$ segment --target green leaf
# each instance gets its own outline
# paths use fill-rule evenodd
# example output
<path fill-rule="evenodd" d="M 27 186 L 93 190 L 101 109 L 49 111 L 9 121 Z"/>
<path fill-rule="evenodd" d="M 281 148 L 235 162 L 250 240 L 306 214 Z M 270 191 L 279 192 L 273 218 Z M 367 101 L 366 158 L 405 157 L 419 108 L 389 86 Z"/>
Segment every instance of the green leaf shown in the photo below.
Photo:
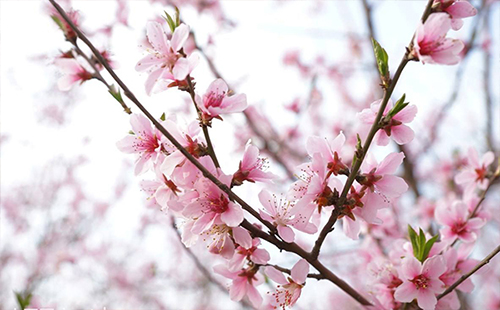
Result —
<path fill-rule="evenodd" d="M 52 20 L 57 24 L 62 31 L 65 31 L 64 25 L 60 19 L 55 15 L 51 15 Z"/>
<path fill-rule="evenodd" d="M 401 98 L 397 101 L 393 108 L 389 111 L 387 115 L 391 118 L 393 117 L 402 110 L 410 103 L 408 102 L 404 103 L 405 98 L 405 94 L 403 94 Z"/>
<path fill-rule="evenodd" d="M 426 242 L 422 255 L 422 262 L 426 260 L 433 245 L 437 240 L 438 239 L 438 235 L 436 235 L 434 236 Z"/>
<path fill-rule="evenodd" d="M 179 10 L 177 6 L 175 6 L 175 24 L 177 28 L 180 24 L 180 14 Z"/>
<path fill-rule="evenodd" d="M 410 240 L 412 244 L 413 252 L 415 257 L 418 258 L 419 250 L 419 244 L 417 235 L 414 229 L 409 225 L 408 226 L 408 232 Z"/>
<path fill-rule="evenodd" d="M 120 89 L 116 88 L 115 85 L 111 85 L 111 90 L 110 88 L 109 92 L 118 102 L 123 103 L 123 99 L 121 94 Z"/>
<path fill-rule="evenodd" d="M 30 305 L 32 296 L 32 294 L 33 293 L 24 291 L 25 292 L 14 292 L 16 297 L 16 299 L 20 308 L 23 310 Z"/>
<path fill-rule="evenodd" d="M 388 56 L 387 52 L 381 46 L 374 38 L 372 38 L 372 42 L 375 56 L 377 64 L 381 78 L 384 83 L 388 82 L 389 78 Z"/>
<path fill-rule="evenodd" d="M 176 25 L 170 15 L 165 11 L 164 12 L 166 16 L 167 17 L 163 17 L 166 21 L 172 33 L 174 33 L 176 26 Z"/>
<path fill-rule="evenodd" d="M 165 121 L 166 120 L 166 116 L 164 112 L 160 117 L 160 120 Z"/>

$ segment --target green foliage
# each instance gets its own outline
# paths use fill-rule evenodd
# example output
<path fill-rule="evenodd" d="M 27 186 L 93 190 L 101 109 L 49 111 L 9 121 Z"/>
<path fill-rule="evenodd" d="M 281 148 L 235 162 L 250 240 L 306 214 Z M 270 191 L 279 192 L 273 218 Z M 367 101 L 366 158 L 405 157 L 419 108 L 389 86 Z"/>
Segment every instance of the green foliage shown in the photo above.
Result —
<path fill-rule="evenodd" d="M 401 98 L 397 101 L 393 108 L 390 110 L 387 116 L 390 118 L 394 117 L 394 116 L 406 107 L 409 103 L 410 102 L 404 102 L 405 98 L 405 94 L 403 94 Z"/>
<path fill-rule="evenodd" d="M 23 310 L 30 305 L 31 300 L 32 296 L 32 293 L 27 291 L 22 291 L 24 292 L 14 292 L 16 299 L 21 310 Z"/>
<path fill-rule="evenodd" d="M 379 72 L 384 85 L 384 86 L 388 86 L 389 78 L 389 74 L 388 55 L 384 48 L 382 48 L 380 44 L 374 39 L 372 37 L 372 42 L 375 56 Z"/>
<path fill-rule="evenodd" d="M 434 236 L 428 240 L 426 240 L 425 234 L 420 227 L 418 236 L 416 232 L 409 224 L 408 227 L 408 232 L 410 240 L 411 241 L 414 255 L 420 262 L 424 262 L 427 258 L 432 247 L 435 242 L 437 241 L 438 235 Z"/>
<path fill-rule="evenodd" d="M 180 13 L 177 7 L 175 7 L 175 14 L 173 19 L 166 11 L 164 11 L 165 15 L 163 18 L 165 19 L 172 33 L 174 33 L 175 29 L 180 25 Z"/>

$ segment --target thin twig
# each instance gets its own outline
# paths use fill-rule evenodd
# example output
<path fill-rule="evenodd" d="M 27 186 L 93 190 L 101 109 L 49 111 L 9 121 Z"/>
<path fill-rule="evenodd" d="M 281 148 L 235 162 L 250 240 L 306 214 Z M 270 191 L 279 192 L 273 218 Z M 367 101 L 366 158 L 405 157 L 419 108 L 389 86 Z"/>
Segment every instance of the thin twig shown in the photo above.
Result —
<path fill-rule="evenodd" d="M 410 188 L 413 192 L 416 198 L 420 197 L 420 192 L 418 187 L 418 181 L 415 176 L 414 171 L 414 164 L 413 159 L 407 151 L 405 146 L 397 144 L 399 151 L 405 153 L 405 159 L 403 162 L 404 173 L 403 177 L 407 182 Z M 362 0 L 363 5 L 365 13 L 365 18 L 370 37 L 376 40 L 377 37 L 375 33 L 375 29 L 373 25 L 373 19 L 371 6 L 368 4 L 368 0 Z M 374 53 L 372 53 L 373 57 L 373 66 L 375 74 L 379 77 L 378 69 L 378 65 Z"/>
<path fill-rule="evenodd" d="M 360 156 L 354 163 L 352 167 L 348 178 L 345 184 L 339 199 L 328 221 L 323 228 L 320 233 L 311 252 L 312 257 L 316 260 L 319 255 L 320 249 L 327 235 L 332 231 L 343 206 L 346 200 L 347 195 L 358 173 L 362 163 L 367 153 L 373 139 L 376 133 L 380 128 L 379 123 L 382 118 L 385 109 L 404 68 L 409 61 L 409 53 L 412 49 L 413 45 L 413 36 L 399 65 L 394 75 L 387 88 L 384 92 L 384 96 L 381 103 L 377 115 L 364 143 Z M 433 0 L 429 0 L 422 16 L 422 22 L 424 22 L 430 14 L 433 2 Z"/>
<path fill-rule="evenodd" d="M 491 70 L 492 64 L 491 47 L 487 47 L 483 49 L 484 61 L 483 82 L 483 86 L 485 97 L 486 119 L 486 142 L 489 150 L 495 152 L 495 146 L 493 134 L 493 105 L 492 100 L 490 83 L 491 79 Z M 490 9 L 485 14 L 483 27 L 483 31 L 489 36 L 491 36 L 491 32 L 489 23 L 490 21 Z"/>
<path fill-rule="evenodd" d="M 489 263 L 492 258 L 500 252 L 500 245 L 499 245 L 487 256 L 470 271 L 462 276 L 454 283 L 449 287 L 441 294 L 437 296 L 438 300 L 442 298 L 451 292 L 456 288 L 463 282 L 480 269 L 485 265 Z"/>
<path fill-rule="evenodd" d="M 269 266 L 274 268 L 277 270 L 288 274 L 291 275 L 291 270 L 277 265 L 270 264 L 266 264 L 261 266 Z M 319 280 L 325 279 L 323 275 L 315 273 L 310 273 L 306 276 L 309 278 L 313 278 Z"/>
<path fill-rule="evenodd" d="M 312 259 L 311 255 L 295 243 L 286 243 L 276 238 L 276 229 L 270 222 L 263 220 L 256 211 L 237 195 L 226 185 L 221 182 L 213 175 L 176 140 L 149 112 L 139 101 L 126 85 L 123 83 L 100 53 L 80 30 L 74 25 L 65 12 L 54 0 L 48 0 L 56 9 L 75 32 L 80 39 L 89 47 L 98 60 L 123 90 L 125 95 L 140 109 L 159 131 L 192 163 L 202 172 L 203 176 L 207 178 L 211 181 L 227 194 L 231 200 L 238 202 L 242 208 L 254 216 L 270 230 L 272 234 L 266 233 L 244 219 L 240 225 L 252 233 L 253 236 L 263 239 L 273 244 L 279 248 L 296 254 L 305 259 L 323 275 L 328 280 L 332 282 L 357 301 L 363 305 L 370 305 L 372 304 L 348 284 L 337 276 L 316 259 Z"/>

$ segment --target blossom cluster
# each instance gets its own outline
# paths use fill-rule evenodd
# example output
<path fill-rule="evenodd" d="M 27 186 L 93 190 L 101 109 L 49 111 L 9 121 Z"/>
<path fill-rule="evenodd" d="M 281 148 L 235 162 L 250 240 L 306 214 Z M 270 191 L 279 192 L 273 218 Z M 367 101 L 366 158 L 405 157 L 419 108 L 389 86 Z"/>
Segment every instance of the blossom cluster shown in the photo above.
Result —
<path fill-rule="evenodd" d="M 217 162 L 207 129 L 227 114 L 242 112 L 248 107 L 246 94 L 234 94 L 223 79 L 214 79 L 202 95 L 198 92 L 193 74 L 200 60 L 196 52 L 187 47 L 190 27 L 167 15 L 167 25 L 152 21 L 147 24 L 147 55 L 136 64 L 136 71 L 148 73 L 144 91 L 149 95 L 176 88 L 189 94 L 198 116 L 197 120 L 184 124 L 174 114 L 161 116 L 157 121 L 193 158 L 219 181 L 215 183 L 190 160 L 155 126 L 143 114 L 131 114 L 131 132 L 116 144 L 120 151 L 136 155 L 135 174 L 141 176 L 148 172 L 155 177 L 140 183 L 151 204 L 176 217 L 186 248 L 201 243 L 222 262 L 212 268 L 216 273 L 230 280 L 229 293 L 232 300 L 241 301 L 246 297 L 255 308 L 270 306 L 283 309 L 296 303 L 306 282 L 312 260 L 299 259 L 290 270 L 270 264 L 272 258 L 259 239 L 243 226 L 250 225 L 260 230 L 263 223 L 269 229 L 269 235 L 285 244 L 292 244 L 303 234 L 313 235 L 322 230 L 325 220 L 332 216 L 342 221 L 343 233 L 354 241 L 366 232 L 368 242 L 379 243 L 379 252 L 367 254 L 367 265 L 371 278 L 366 288 L 374 305 L 383 309 L 395 309 L 406 303 L 416 302 L 421 309 L 457 309 L 461 306 L 455 291 L 438 300 L 438 296 L 476 264 L 469 256 L 482 228 L 491 215 L 478 209 L 481 200 L 480 191 L 488 188 L 492 174 L 493 152 L 486 153 L 480 162 L 477 151 L 470 149 L 465 167 L 455 178 L 455 183 L 464 189 L 457 194 L 448 196 L 436 203 L 428 203 L 427 213 L 418 214 L 429 222 L 434 218 L 439 227 L 439 239 L 421 231 L 421 240 L 431 240 L 420 245 L 400 231 L 393 217 L 399 199 L 410 187 L 397 173 L 405 158 L 404 152 L 393 152 L 378 160 L 374 152 L 361 146 L 369 131 L 376 130 L 372 137 L 378 146 L 387 146 L 391 140 L 400 145 L 409 144 L 416 135 L 409 125 L 417 115 L 417 106 L 399 101 L 395 104 L 388 98 L 377 100 L 356 115 L 362 125 L 357 139 L 348 139 L 342 131 L 332 139 L 316 135 L 308 136 L 305 147 L 309 160 L 295 167 L 295 181 L 281 193 L 274 193 L 267 187 L 258 194 L 260 206 L 253 215 L 262 222 L 251 224 L 245 217 L 245 210 L 230 194 L 232 189 L 252 183 L 272 183 L 279 177 L 268 171 L 268 163 L 257 146 L 247 141 L 237 170 L 229 173 Z M 459 52 L 465 47 L 461 41 L 446 38 L 447 31 L 461 28 L 461 18 L 476 15 L 475 9 L 466 1 L 436 0 L 428 17 L 418 28 L 407 57 L 426 63 L 455 64 L 460 60 Z M 95 78 L 100 67 L 85 68 L 72 51 L 55 61 L 65 74 L 58 84 L 62 90 L 69 90 L 73 84 Z M 257 288 L 266 278 L 276 282 L 276 290 L 264 296 Z M 468 280 L 458 286 L 459 291 L 470 292 L 474 285 Z M 293 106 L 289 109 L 298 113 L 298 107 Z M 381 245 L 391 249 L 384 252 Z"/>

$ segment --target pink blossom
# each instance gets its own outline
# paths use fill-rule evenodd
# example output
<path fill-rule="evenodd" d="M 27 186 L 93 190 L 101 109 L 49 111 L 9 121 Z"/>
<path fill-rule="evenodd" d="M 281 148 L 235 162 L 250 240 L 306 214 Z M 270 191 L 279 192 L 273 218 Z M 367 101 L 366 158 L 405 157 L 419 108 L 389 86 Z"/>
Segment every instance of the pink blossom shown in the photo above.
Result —
<path fill-rule="evenodd" d="M 489 183 L 488 176 L 488 168 L 493 162 L 495 157 L 493 152 L 488 152 L 483 155 L 480 162 L 477 151 L 473 148 L 469 148 L 468 153 L 467 161 L 467 165 L 465 169 L 458 174 L 455 178 L 456 183 L 464 186 L 467 193 L 474 190 L 476 185 L 479 188 L 485 190 Z"/>
<path fill-rule="evenodd" d="M 420 25 L 417 29 L 413 45 L 412 55 L 423 63 L 431 63 L 452 65 L 458 63 L 462 57 L 458 56 L 464 47 L 463 42 L 459 40 L 446 38 L 446 34 L 451 27 L 451 17 L 446 13 L 433 13 L 428 18 L 425 23 Z"/>
<path fill-rule="evenodd" d="M 404 302 L 410 302 L 416 298 L 417 300 L 418 306 L 425 310 L 429 310 L 434 309 L 437 303 L 436 294 L 440 294 L 445 290 L 443 282 L 438 278 L 447 270 L 441 256 L 436 256 L 429 258 L 422 265 L 414 256 L 408 256 L 403 259 L 400 272 L 401 272 L 400 278 L 404 281 L 396 290 L 394 296 L 397 301 Z"/>
<path fill-rule="evenodd" d="M 309 225 L 302 223 L 306 220 L 299 214 L 297 214 L 297 208 L 295 208 L 294 204 L 285 200 L 281 199 L 278 201 L 275 195 L 271 195 L 267 190 L 262 190 L 259 194 L 259 200 L 264 207 L 265 211 L 260 210 L 260 214 L 262 218 L 272 223 L 277 229 L 279 235 L 285 242 L 293 242 L 295 239 L 295 234 L 290 226 L 296 226 L 297 228 L 309 233 L 313 233 L 317 230 L 313 225 L 309 224 Z"/>
<path fill-rule="evenodd" d="M 315 136 L 310 136 L 307 141 L 306 146 L 307 151 L 309 155 L 314 158 L 314 154 L 319 153 L 323 158 L 326 163 L 327 172 L 326 179 L 332 174 L 336 176 L 342 172 L 348 169 L 346 165 L 342 161 L 341 155 L 342 153 L 342 147 L 344 146 L 346 138 L 342 132 L 331 142 L 326 139 Z"/>
<path fill-rule="evenodd" d="M 373 192 L 380 194 L 385 198 L 398 197 L 408 190 L 408 186 L 404 180 L 400 177 L 393 175 L 401 164 L 404 158 L 404 153 L 400 152 L 401 153 L 392 153 L 388 155 L 378 164 L 373 156 L 369 155 L 363 163 L 361 169 L 365 178 L 361 182 L 362 185 L 369 188 Z"/>
<path fill-rule="evenodd" d="M 155 169 L 157 180 L 143 180 L 140 184 L 142 190 L 149 194 L 148 199 L 154 199 L 157 204 L 161 206 L 161 211 L 164 211 L 172 206 L 175 211 L 180 211 L 180 209 L 176 208 L 177 204 L 171 204 L 171 200 L 177 200 L 177 195 L 182 192 L 175 183 L 171 180 L 166 177 L 160 170 L 158 164 Z"/>
<path fill-rule="evenodd" d="M 287 278 L 280 272 L 273 267 L 266 267 L 265 270 L 266 275 L 275 282 L 279 284 L 277 290 L 272 294 L 275 300 L 271 300 L 271 304 L 282 308 L 293 306 L 301 295 L 301 291 L 306 281 L 307 275 L 309 271 L 309 264 L 305 259 L 300 259 L 291 270 L 291 276 Z"/>
<path fill-rule="evenodd" d="M 235 251 L 235 245 L 232 240 L 241 245 L 242 244 L 247 247 L 250 247 L 252 243 L 252 239 L 248 231 L 240 227 L 230 227 L 218 220 L 215 224 L 210 227 L 210 229 L 205 231 L 200 235 L 203 239 L 203 241 L 208 241 L 208 249 L 210 253 L 216 254 L 228 259 L 233 258 Z M 242 265 L 238 268 L 244 267 Z"/>
<path fill-rule="evenodd" d="M 209 86 L 202 99 L 198 94 L 196 97 L 196 102 L 198 106 L 203 113 L 202 117 L 204 122 L 209 122 L 214 118 L 222 119 L 219 115 L 231 113 L 242 112 L 247 106 L 246 94 L 240 94 L 228 96 L 228 85 L 221 79 L 215 79 Z"/>
<path fill-rule="evenodd" d="M 132 114 L 130 121 L 132 128 L 133 134 L 129 135 L 117 142 L 117 146 L 120 151 L 127 153 L 135 153 L 139 155 L 136 161 L 135 174 L 138 175 L 143 173 L 152 167 L 154 162 L 163 157 L 163 151 L 167 151 L 171 148 L 167 144 L 162 142 L 162 134 L 155 128 L 153 128 L 150 122 L 145 116 L 138 114 Z"/>
<path fill-rule="evenodd" d="M 194 189 L 198 192 L 199 196 L 183 210 L 183 215 L 189 218 L 196 219 L 191 231 L 196 234 L 200 234 L 208 229 L 218 220 L 219 220 L 231 227 L 237 227 L 243 220 L 244 216 L 241 207 L 233 203 L 219 187 L 209 180 L 205 178 L 200 178 L 194 185 Z M 221 182 L 229 186 L 231 176 L 220 174 L 218 177 Z"/>
<path fill-rule="evenodd" d="M 146 92 L 149 96 L 153 91 L 158 81 L 163 79 L 172 77 L 176 80 L 184 80 L 191 72 L 198 63 L 198 55 L 192 54 L 186 59 L 180 52 L 189 35 L 189 28 L 186 24 L 181 24 L 177 27 L 172 35 L 171 41 L 168 39 L 160 23 L 156 22 L 148 22 L 147 27 L 147 37 L 153 49 L 148 51 L 150 54 L 141 59 L 136 66 L 136 70 L 140 72 L 148 71 L 149 76 L 146 82 Z M 162 91 L 162 88 L 157 91 Z"/>
<path fill-rule="evenodd" d="M 241 185 L 243 181 L 256 182 L 268 182 L 271 180 L 276 178 L 276 176 L 270 172 L 265 172 L 267 163 L 267 159 L 259 157 L 259 149 L 255 146 L 247 143 L 244 154 L 243 153 L 243 158 L 240 162 L 238 171 L 234 173 L 232 181 L 232 185 Z"/>
<path fill-rule="evenodd" d="M 60 70 L 64 75 L 59 79 L 57 83 L 59 90 L 64 91 L 68 91 L 78 82 L 82 83 L 93 78 L 93 75 L 82 66 L 76 59 L 72 58 L 59 58 L 54 61 L 54 63 Z"/>
<path fill-rule="evenodd" d="M 456 201 L 450 205 L 440 204 L 436 209 L 435 213 L 436 221 L 440 224 L 444 226 L 440 231 L 443 240 L 448 240 L 452 241 L 457 238 L 465 242 L 472 242 L 476 240 L 481 227 L 485 225 L 485 221 L 479 218 L 474 218 L 468 219 L 469 214 L 467 205 L 462 201 Z"/>
<path fill-rule="evenodd" d="M 389 143 L 389 137 L 393 138 L 395 142 L 401 145 L 406 144 L 412 141 L 414 137 L 414 133 L 412 129 L 404 124 L 412 122 L 416 115 L 417 111 L 417 107 L 414 105 L 409 105 L 392 117 L 388 122 L 384 124 L 382 128 L 378 130 L 375 136 L 375 141 L 377 145 L 384 146 Z M 375 120 L 382 100 L 377 100 L 371 104 L 369 109 L 365 109 L 358 113 L 358 117 L 363 123 L 371 125 Z M 388 112 L 392 109 L 393 105 L 392 101 L 390 99 L 384 111 L 383 116 L 386 116 Z"/>
<path fill-rule="evenodd" d="M 270 260 L 270 256 L 268 252 L 264 249 L 258 248 L 260 244 L 260 239 L 256 238 L 252 240 L 251 245 L 239 245 L 236 249 L 235 253 L 232 258 L 228 265 L 229 270 L 233 271 L 237 270 L 242 269 L 246 260 L 250 261 L 256 264 L 266 264 Z"/>
<path fill-rule="evenodd" d="M 457 0 L 435 0 L 435 3 L 440 3 L 439 10 L 448 13 L 451 17 L 451 26 L 453 30 L 458 30 L 462 27 L 463 23 L 462 18 L 474 16 L 477 14 L 477 10 L 467 1 Z"/>
<path fill-rule="evenodd" d="M 234 272 L 230 271 L 226 266 L 222 265 L 218 265 L 214 267 L 214 271 L 219 274 L 229 279 L 233 280 L 231 285 L 229 289 L 229 293 L 231 300 L 235 301 L 239 301 L 243 299 L 243 297 L 247 296 L 249 300 L 255 308 L 259 308 L 262 303 L 262 297 L 258 291 L 255 287 L 263 283 L 264 279 L 262 275 L 258 273 L 258 268 L 254 267 L 251 267 Z"/>

